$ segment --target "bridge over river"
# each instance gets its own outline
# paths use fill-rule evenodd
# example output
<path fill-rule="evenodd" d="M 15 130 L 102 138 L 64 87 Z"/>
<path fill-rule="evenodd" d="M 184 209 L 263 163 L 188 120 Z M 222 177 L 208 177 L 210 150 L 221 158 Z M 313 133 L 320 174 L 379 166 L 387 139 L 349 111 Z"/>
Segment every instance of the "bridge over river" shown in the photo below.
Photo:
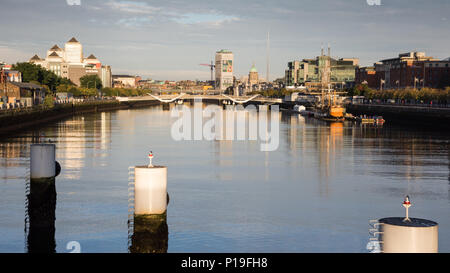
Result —
<path fill-rule="evenodd" d="M 174 103 L 188 101 L 192 101 L 198 99 L 207 102 L 215 101 L 219 104 L 262 104 L 266 105 L 281 104 L 283 99 L 273 98 L 269 98 L 263 97 L 259 95 L 249 96 L 232 96 L 223 94 L 217 95 L 197 95 L 187 94 L 181 93 L 183 94 L 171 95 L 160 95 L 158 96 L 150 94 L 146 96 L 134 97 L 117 97 L 116 99 L 121 102 L 126 102 L 133 103 L 131 102 L 150 101 L 159 101 L 162 103 Z"/>

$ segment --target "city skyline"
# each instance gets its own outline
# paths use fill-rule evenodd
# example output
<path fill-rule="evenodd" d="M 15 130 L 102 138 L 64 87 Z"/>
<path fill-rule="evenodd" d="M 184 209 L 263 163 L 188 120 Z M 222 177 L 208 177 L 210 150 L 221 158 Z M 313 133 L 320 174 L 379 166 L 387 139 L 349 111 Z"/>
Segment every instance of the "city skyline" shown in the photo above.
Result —
<path fill-rule="evenodd" d="M 450 19 L 446 13 L 450 6 L 449 1 L 409 1 L 407 7 L 400 1 L 381 1 L 381 5 L 369 5 L 366 0 L 340 1 L 286 1 L 279 3 L 260 1 L 248 1 L 241 3 L 236 1 L 216 2 L 191 1 L 189 6 L 179 5 L 177 1 L 81 1 L 79 5 L 68 5 L 66 0 L 50 1 L 15 1 L 5 0 L 0 13 L 3 19 L 2 28 L 3 36 L 0 40 L 0 60 L 12 63 L 29 60 L 36 52 L 41 54 L 47 50 L 49 44 L 62 44 L 71 37 L 76 37 L 84 46 L 87 52 L 96 52 L 96 57 L 111 65 L 113 74 L 136 74 L 146 78 L 176 80 L 198 79 L 209 80 L 211 70 L 198 64 L 213 61 L 216 50 L 229 49 L 235 54 L 234 75 L 238 77 L 248 73 L 253 63 L 261 73 L 266 67 L 266 46 L 267 32 L 270 31 L 270 71 L 272 80 L 283 77 L 288 61 L 314 57 L 320 55 L 320 46 L 330 43 L 332 56 L 348 58 L 359 57 L 361 66 L 370 65 L 381 59 L 396 56 L 398 52 L 425 51 L 427 55 L 440 59 L 449 57 L 447 45 L 450 41 L 448 30 Z M 30 8 L 19 13 L 24 4 Z"/>

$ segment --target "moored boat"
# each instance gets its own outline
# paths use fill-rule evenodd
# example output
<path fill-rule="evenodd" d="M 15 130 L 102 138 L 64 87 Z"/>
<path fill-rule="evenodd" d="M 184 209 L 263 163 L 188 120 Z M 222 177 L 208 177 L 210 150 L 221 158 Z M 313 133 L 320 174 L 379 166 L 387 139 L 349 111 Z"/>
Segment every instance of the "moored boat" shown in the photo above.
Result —
<path fill-rule="evenodd" d="M 385 122 L 385 121 L 382 116 L 370 116 L 362 115 L 358 117 L 356 117 L 356 121 L 363 123 L 372 124 L 384 124 Z"/>

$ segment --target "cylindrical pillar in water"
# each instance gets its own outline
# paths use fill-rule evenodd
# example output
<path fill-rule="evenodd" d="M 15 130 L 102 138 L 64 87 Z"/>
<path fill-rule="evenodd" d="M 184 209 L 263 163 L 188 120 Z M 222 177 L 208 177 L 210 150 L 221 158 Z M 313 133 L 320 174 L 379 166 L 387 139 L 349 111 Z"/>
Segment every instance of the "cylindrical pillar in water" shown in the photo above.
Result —
<path fill-rule="evenodd" d="M 29 253 L 54 253 L 56 245 L 55 240 L 55 220 L 56 198 L 55 177 L 42 179 L 32 179 L 30 186 L 30 193 L 27 197 L 28 201 L 28 205 L 29 229 L 27 239 L 27 247 Z"/>
<path fill-rule="evenodd" d="M 133 234 L 131 237 L 131 245 L 129 249 L 131 253 L 167 253 L 168 245 L 168 231 L 167 218 L 165 213 L 158 215 L 134 215 L 134 223 Z"/>
<path fill-rule="evenodd" d="M 55 168 L 55 144 L 31 144 L 31 150 L 30 171 L 31 179 L 37 179 L 54 177 L 56 175 Z"/>
<path fill-rule="evenodd" d="M 166 212 L 167 206 L 167 167 L 163 166 L 135 166 L 135 198 L 134 203 L 135 215 L 158 214 L 162 214 Z"/>
<path fill-rule="evenodd" d="M 438 223 L 428 220 L 416 218 L 409 218 L 410 222 L 401 217 L 391 217 L 378 220 L 378 222 L 382 223 L 381 228 L 381 239 L 383 243 L 381 245 L 384 253 L 438 253 Z"/>
<path fill-rule="evenodd" d="M 55 218 L 56 198 L 55 177 L 58 173 L 59 164 L 55 160 L 55 144 L 32 144 L 30 154 L 30 193 L 27 197 L 28 201 L 29 232 L 27 240 L 28 252 L 41 252 L 50 253 L 55 252 Z"/>

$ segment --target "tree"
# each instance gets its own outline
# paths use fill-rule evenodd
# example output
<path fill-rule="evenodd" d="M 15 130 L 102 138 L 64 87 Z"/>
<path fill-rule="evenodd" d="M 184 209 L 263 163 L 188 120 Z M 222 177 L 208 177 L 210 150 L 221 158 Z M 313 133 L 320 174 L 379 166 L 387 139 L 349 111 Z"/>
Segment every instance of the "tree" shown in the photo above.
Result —
<path fill-rule="evenodd" d="M 70 93 L 75 97 L 80 97 L 82 94 L 80 90 L 76 87 L 74 86 L 70 86 L 72 87 L 68 88 L 68 93 Z"/>
<path fill-rule="evenodd" d="M 54 107 L 54 100 L 53 96 L 49 95 L 46 95 L 44 99 L 43 106 L 48 109 L 50 109 Z"/>
<path fill-rule="evenodd" d="M 17 63 L 11 68 L 18 71 L 22 73 L 22 82 L 33 82 L 38 83 L 42 85 L 47 85 L 50 90 L 54 91 L 58 85 L 63 84 L 70 85 L 74 84 L 68 79 L 58 76 L 54 73 L 43 68 L 41 66 L 26 62 L 21 63 Z"/>
<path fill-rule="evenodd" d="M 68 86 L 64 84 L 61 84 L 56 87 L 56 92 L 61 93 L 69 92 L 68 91 Z"/>
<path fill-rule="evenodd" d="M 96 96 L 98 95 L 98 93 L 97 89 L 93 88 L 80 88 L 81 95 L 85 97 Z"/>
<path fill-rule="evenodd" d="M 95 75 L 86 75 L 80 78 L 80 86 L 86 88 L 90 88 L 101 89 L 102 87 L 101 79 L 97 76 L 99 75 L 93 74 Z"/>
<path fill-rule="evenodd" d="M 108 87 L 104 87 L 103 86 L 102 91 L 103 96 L 111 97 L 116 96 L 118 95 L 119 91 L 115 88 Z"/>

